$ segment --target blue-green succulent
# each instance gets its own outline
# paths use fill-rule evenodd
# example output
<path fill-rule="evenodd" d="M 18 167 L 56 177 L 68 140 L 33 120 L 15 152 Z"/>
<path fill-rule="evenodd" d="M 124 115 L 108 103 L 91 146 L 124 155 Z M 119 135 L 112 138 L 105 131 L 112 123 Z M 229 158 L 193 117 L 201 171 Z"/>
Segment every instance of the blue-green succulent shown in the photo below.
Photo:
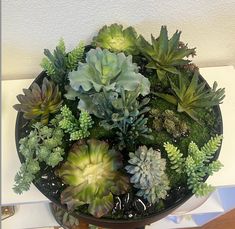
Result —
<path fill-rule="evenodd" d="M 134 152 L 136 153 L 130 152 L 129 154 L 130 160 L 128 161 L 130 165 L 127 165 L 125 168 L 128 173 L 132 174 L 132 177 L 130 178 L 130 182 L 133 183 L 135 188 L 140 189 L 137 193 L 138 196 L 143 196 L 148 202 L 153 204 L 157 202 L 161 199 L 166 199 L 167 192 L 170 188 L 168 178 L 165 171 L 166 167 L 166 160 L 161 157 L 161 152 L 158 150 L 153 150 L 153 148 L 149 148 L 149 149 L 145 146 L 141 146 Z"/>
<path fill-rule="evenodd" d="M 124 53 L 117 53 L 119 54 L 112 53 L 106 49 L 104 50 L 98 49 L 91 49 L 86 55 L 86 63 L 79 63 L 78 69 L 69 73 L 70 86 L 76 91 L 81 93 L 84 92 L 90 92 L 111 91 L 115 91 L 119 92 L 122 88 L 128 91 L 134 91 L 140 86 L 140 94 L 147 95 L 150 91 L 150 81 L 138 72 L 138 68 L 136 64 L 132 62 L 132 56 L 125 56 Z"/>

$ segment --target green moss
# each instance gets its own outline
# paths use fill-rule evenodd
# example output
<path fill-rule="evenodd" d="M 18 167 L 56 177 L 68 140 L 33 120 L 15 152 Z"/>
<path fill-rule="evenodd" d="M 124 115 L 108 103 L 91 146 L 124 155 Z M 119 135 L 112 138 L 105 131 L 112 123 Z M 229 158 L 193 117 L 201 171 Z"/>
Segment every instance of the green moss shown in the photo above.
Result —
<path fill-rule="evenodd" d="M 111 139 L 115 138 L 115 136 L 113 132 L 111 131 L 113 130 L 107 130 L 103 128 L 103 127 L 99 125 L 99 119 L 93 116 L 92 115 L 93 122 L 94 120 L 94 124 L 92 128 L 92 129 L 88 130 L 90 131 L 90 138 L 96 138 L 94 139 L 104 140 L 108 139 L 113 140 Z"/>
<path fill-rule="evenodd" d="M 193 141 L 201 148 L 210 138 L 210 137 L 215 135 L 216 133 L 215 129 L 214 129 L 216 117 L 214 112 L 212 109 L 208 110 L 198 110 L 198 114 L 204 124 L 203 126 L 199 124 L 192 119 L 186 114 L 177 112 L 176 106 L 175 106 L 160 98 L 152 98 L 150 104 L 151 108 L 158 108 L 162 112 L 167 109 L 170 109 L 176 112 L 177 116 L 182 120 L 186 122 L 189 128 L 189 132 L 188 136 L 183 137 L 176 141 L 170 134 L 163 130 L 159 132 L 153 131 L 154 140 L 144 139 L 140 142 L 143 144 L 150 145 L 157 145 L 164 153 L 163 146 L 163 142 L 168 142 L 178 146 L 181 152 L 187 152 L 187 149 L 190 142 Z M 152 125 L 152 120 L 150 119 L 148 124 L 150 128 Z"/>

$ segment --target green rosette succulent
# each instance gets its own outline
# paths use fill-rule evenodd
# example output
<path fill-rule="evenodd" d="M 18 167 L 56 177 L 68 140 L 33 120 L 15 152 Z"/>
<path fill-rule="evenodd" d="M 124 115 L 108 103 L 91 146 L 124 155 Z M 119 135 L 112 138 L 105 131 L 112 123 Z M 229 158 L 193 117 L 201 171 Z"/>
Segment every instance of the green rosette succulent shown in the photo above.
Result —
<path fill-rule="evenodd" d="M 146 41 L 143 36 L 140 35 L 137 41 L 137 45 L 143 55 L 145 55 L 149 62 L 146 66 L 147 68 L 156 69 L 157 74 L 158 78 L 163 84 L 167 84 L 167 73 L 176 74 L 180 74 L 180 71 L 176 68 L 179 66 L 183 66 L 189 63 L 191 61 L 186 58 L 190 55 L 195 56 L 195 48 L 190 49 L 180 41 L 181 32 L 177 31 L 175 33 L 168 41 L 167 27 L 162 25 L 160 34 L 158 38 L 151 36 L 151 40 L 152 44 Z"/>
<path fill-rule="evenodd" d="M 166 199 L 167 191 L 170 189 L 169 185 L 169 181 L 167 176 L 165 172 L 166 166 L 166 160 L 161 157 L 161 152 L 158 150 L 149 149 L 145 146 L 141 146 L 134 152 L 136 153 L 130 152 L 129 154 L 130 160 L 128 161 L 130 165 L 127 165 L 125 168 L 128 173 L 132 174 L 132 177 L 130 178 L 130 182 L 133 183 L 135 188 L 139 189 L 136 195 L 139 196 L 143 196 L 148 202 L 153 204 L 157 202 L 161 199 Z"/>
<path fill-rule="evenodd" d="M 42 84 L 41 89 L 37 83 L 33 83 L 30 89 L 23 89 L 24 95 L 21 94 L 17 96 L 17 98 L 20 103 L 13 106 L 16 110 L 24 113 L 23 117 L 26 119 L 39 119 L 40 117 L 40 121 L 44 124 L 47 124 L 49 119 L 49 115 L 55 113 L 59 110 L 62 103 L 61 94 L 59 90 L 58 85 L 55 85 L 52 81 L 48 81 L 46 77 L 45 77 Z"/>
<path fill-rule="evenodd" d="M 88 209 L 89 213 L 98 218 L 108 213 L 113 207 L 113 194 L 118 195 L 123 194 L 129 189 L 129 179 L 120 172 L 117 171 L 122 167 L 121 155 L 117 152 L 109 148 L 109 146 L 106 142 L 92 139 L 93 140 L 79 141 L 74 144 L 69 152 L 67 160 L 57 172 L 57 175 L 62 178 L 63 182 L 69 185 L 61 194 L 61 202 L 67 205 L 69 209 L 74 209 L 79 206 L 86 204 L 89 205 Z"/>
<path fill-rule="evenodd" d="M 109 26 L 106 25 L 101 28 L 97 36 L 93 38 L 93 43 L 94 45 L 105 49 L 109 49 L 110 51 L 120 53 L 118 52 L 123 52 L 126 54 L 136 55 L 139 51 L 136 46 L 137 34 L 134 28 L 130 26 L 129 28 L 123 29 L 123 26 L 118 24 L 113 24 Z"/>
<path fill-rule="evenodd" d="M 91 49 L 86 55 L 86 63 L 79 63 L 77 71 L 73 71 L 69 73 L 70 87 L 71 85 L 72 89 L 78 92 L 88 92 L 92 91 L 99 92 L 103 90 L 110 91 L 110 90 L 119 92 L 122 88 L 128 91 L 134 91 L 140 87 L 140 94 L 147 95 L 150 91 L 150 84 L 149 80 L 138 72 L 138 68 L 136 64 L 132 62 L 132 56 L 125 56 L 124 53 L 117 53 L 119 54 L 112 53 L 106 49 L 104 50 L 98 49 Z"/>

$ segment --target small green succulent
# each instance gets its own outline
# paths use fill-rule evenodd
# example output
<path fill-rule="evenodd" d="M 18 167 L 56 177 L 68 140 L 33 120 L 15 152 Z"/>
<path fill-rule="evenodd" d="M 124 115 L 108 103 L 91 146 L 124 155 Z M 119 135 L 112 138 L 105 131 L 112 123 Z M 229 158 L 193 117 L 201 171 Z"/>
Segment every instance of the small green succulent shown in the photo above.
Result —
<path fill-rule="evenodd" d="M 187 174 L 187 180 L 188 186 L 196 196 L 203 196 L 208 194 L 213 191 L 213 187 L 203 182 L 206 175 L 211 175 L 219 170 L 223 165 L 218 161 L 211 161 L 214 156 L 215 152 L 217 151 L 221 144 L 222 139 L 222 135 L 217 135 L 213 137 L 200 149 L 198 147 L 194 142 L 191 142 L 188 147 L 188 154 L 185 158 L 178 148 L 173 145 L 169 143 L 164 143 L 164 147 L 168 155 L 171 165 L 171 169 L 175 171 L 175 172 L 180 175 Z"/>
<path fill-rule="evenodd" d="M 136 64 L 132 63 L 132 56 L 127 57 L 122 53 L 117 53 L 119 54 L 112 53 L 106 49 L 104 50 L 98 49 L 91 49 L 86 55 L 86 63 L 79 63 L 77 71 L 73 71 L 69 73 L 70 86 L 76 91 L 81 93 L 84 92 L 90 92 L 93 90 L 94 92 L 107 91 L 120 91 L 120 87 L 128 91 L 134 91 L 140 86 L 140 94 L 147 95 L 150 91 L 150 81 L 138 72 L 138 68 Z"/>
<path fill-rule="evenodd" d="M 217 84 L 215 81 L 212 88 L 206 89 L 206 82 L 200 82 L 198 78 L 200 72 L 196 71 L 195 72 L 190 82 L 184 75 L 178 76 L 178 85 L 172 80 L 170 80 L 170 84 L 173 91 L 175 95 L 166 94 L 157 92 L 153 92 L 153 93 L 171 103 L 177 106 L 177 112 L 185 112 L 193 119 L 198 122 L 200 122 L 197 116 L 197 108 L 205 108 L 214 106 L 220 104 L 224 98 L 225 89 L 223 88 L 217 89 Z"/>
<path fill-rule="evenodd" d="M 137 193 L 138 196 L 142 196 L 149 201 L 148 202 L 153 204 L 157 202 L 161 199 L 166 199 L 167 192 L 170 188 L 169 185 L 169 181 L 167 176 L 165 172 L 166 166 L 166 160 L 161 157 L 161 152 L 158 150 L 149 149 L 145 146 L 140 146 L 135 153 L 129 153 L 130 158 L 129 163 L 125 168 L 128 173 L 132 174 L 132 177 L 130 178 L 130 182 L 133 183 L 135 188 L 140 189 Z"/>
<path fill-rule="evenodd" d="M 164 129 L 175 138 L 178 138 L 185 135 L 185 134 L 189 132 L 189 128 L 186 122 L 178 118 L 173 110 L 165 110 L 164 112 L 160 112 L 160 110 L 156 109 L 152 109 L 150 113 L 154 117 L 153 122 L 153 129 L 157 130 L 155 131 L 160 131 Z"/>
<path fill-rule="evenodd" d="M 149 101 L 149 98 L 145 98 L 140 101 L 137 99 L 140 93 L 138 88 L 136 91 L 124 91 L 122 88 L 120 93 L 114 92 L 113 91 L 96 93 L 91 95 L 83 95 L 82 100 L 81 99 L 78 106 L 80 110 L 81 109 L 87 110 L 91 114 L 93 114 L 97 117 L 101 119 L 100 124 L 103 127 L 107 130 L 114 130 L 118 136 L 119 142 L 118 144 L 120 149 L 125 147 L 128 142 L 128 145 L 133 145 L 135 140 L 139 137 L 151 138 L 151 129 L 147 127 L 147 123 L 148 119 L 145 115 L 150 109 L 147 105 Z"/>
<path fill-rule="evenodd" d="M 162 25 L 160 34 L 158 38 L 151 37 L 152 44 L 150 44 L 145 40 L 143 36 L 140 35 L 137 41 L 137 45 L 143 55 L 145 55 L 149 62 L 146 66 L 147 68 L 156 69 L 158 78 L 163 85 L 167 85 L 167 73 L 176 74 L 180 74 L 180 72 L 176 67 L 181 66 L 188 64 L 190 61 L 184 58 L 190 55 L 195 55 L 195 49 L 190 49 L 180 41 L 180 34 L 182 33 L 177 30 L 170 40 L 168 40 L 167 27 Z"/>
<path fill-rule="evenodd" d="M 40 163 L 45 162 L 48 166 L 55 167 L 59 162 L 63 160 L 64 150 L 63 145 L 62 147 L 64 134 L 58 125 L 58 119 L 52 119 L 48 127 L 39 122 L 32 125 L 32 129 L 29 134 L 25 137 L 20 139 L 19 144 L 19 151 L 23 156 L 25 158 L 25 162 L 21 165 L 20 171 L 16 174 L 15 179 L 15 184 L 13 188 L 15 193 L 20 194 L 24 191 L 29 190 L 31 182 L 36 178 L 36 176 L 40 169 Z"/>
<path fill-rule="evenodd" d="M 20 104 L 17 104 L 13 106 L 16 110 L 24 113 L 23 117 L 26 119 L 38 119 L 40 118 L 41 123 L 47 124 L 49 119 L 49 115 L 58 112 L 62 103 L 61 94 L 59 90 L 58 85 L 54 86 L 56 85 L 51 81 L 48 81 L 46 77 L 44 77 L 41 88 L 39 86 L 37 83 L 33 83 L 30 89 L 23 89 L 24 95 L 21 94 L 17 96 L 18 101 L 19 99 Z"/>
<path fill-rule="evenodd" d="M 47 49 L 44 50 L 45 57 L 42 59 L 41 66 L 46 72 L 48 76 L 50 76 L 52 80 L 58 84 L 63 84 L 66 80 L 68 72 L 76 69 L 78 65 L 78 62 L 82 59 L 85 47 L 83 42 L 80 42 L 72 51 L 67 54 L 66 52 L 64 40 L 60 39 L 59 43 L 55 50 L 54 50 L 53 54 Z"/>
<path fill-rule="evenodd" d="M 69 152 L 67 160 L 56 173 L 61 178 L 65 184 L 70 185 L 61 193 L 61 202 L 67 204 L 69 209 L 74 209 L 79 206 L 86 204 L 89 205 L 88 209 L 89 213 L 98 218 L 108 213 L 113 207 L 113 194 L 118 195 L 125 193 L 129 187 L 129 179 L 117 170 L 122 167 L 121 155 L 112 149 L 109 149 L 109 145 L 103 141 L 93 140 L 81 141 L 76 142 L 72 147 Z"/>
<path fill-rule="evenodd" d="M 85 138 L 87 138 L 90 134 L 89 130 L 92 126 L 94 123 L 90 115 L 87 111 L 83 110 L 81 110 L 80 114 L 78 119 L 73 115 L 71 110 L 65 105 L 60 109 L 61 113 L 57 115 L 57 117 L 60 121 L 59 122 L 59 127 L 63 129 L 65 133 L 69 133 L 70 135 L 70 140 L 79 140 Z"/>
<path fill-rule="evenodd" d="M 105 49 L 109 49 L 111 51 L 119 53 L 119 52 L 123 52 L 126 54 L 131 55 L 129 54 L 134 55 L 138 54 L 138 50 L 136 46 L 137 34 L 134 28 L 133 27 L 129 27 L 123 30 L 123 25 L 113 24 L 109 26 L 106 25 L 101 28 L 97 36 L 93 38 L 93 43 L 94 45 Z"/>

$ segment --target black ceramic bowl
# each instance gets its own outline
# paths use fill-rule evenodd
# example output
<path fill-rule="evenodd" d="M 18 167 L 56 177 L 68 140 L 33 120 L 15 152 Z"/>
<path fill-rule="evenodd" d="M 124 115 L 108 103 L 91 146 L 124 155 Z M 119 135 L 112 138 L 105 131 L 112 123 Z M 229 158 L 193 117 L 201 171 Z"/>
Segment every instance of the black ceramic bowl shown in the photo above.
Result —
<path fill-rule="evenodd" d="M 184 189 L 178 192 L 180 190 L 172 190 L 170 198 L 166 200 L 167 202 L 165 209 L 149 215 L 146 217 L 135 219 L 116 220 L 112 219 L 100 218 L 96 218 L 90 215 L 76 212 L 71 213 L 76 217 L 91 224 L 107 228 L 122 229 L 142 228 L 146 225 L 148 225 L 163 218 L 168 215 L 178 207 L 188 200 L 193 195 L 191 191 L 184 187 Z M 39 176 L 33 183 L 38 189 L 41 192 L 50 200 L 66 210 L 66 206 L 60 203 L 60 194 L 63 189 L 61 180 L 56 177 L 54 173 L 50 168 L 45 166 L 44 170 Z M 27 129 L 27 121 L 23 117 L 23 113 L 19 112 L 16 120 L 15 135 L 17 151 L 22 164 L 24 162 L 24 158 L 19 152 L 19 142 L 20 138 L 24 137 Z M 219 106 L 215 106 L 213 109 L 217 115 L 218 125 L 217 130 L 219 134 L 223 134 L 223 126 L 221 112 Z M 45 72 L 41 72 L 38 76 L 34 81 L 40 85 L 42 83 L 42 79 L 47 76 Z M 214 156 L 213 160 L 216 160 L 218 158 L 221 148 L 219 148 Z M 205 81 L 203 77 L 199 76 L 201 81 Z M 205 177 L 204 180 L 205 182 L 208 177 Z M 206 86 L 209 87 L 209 85 Z"/>

